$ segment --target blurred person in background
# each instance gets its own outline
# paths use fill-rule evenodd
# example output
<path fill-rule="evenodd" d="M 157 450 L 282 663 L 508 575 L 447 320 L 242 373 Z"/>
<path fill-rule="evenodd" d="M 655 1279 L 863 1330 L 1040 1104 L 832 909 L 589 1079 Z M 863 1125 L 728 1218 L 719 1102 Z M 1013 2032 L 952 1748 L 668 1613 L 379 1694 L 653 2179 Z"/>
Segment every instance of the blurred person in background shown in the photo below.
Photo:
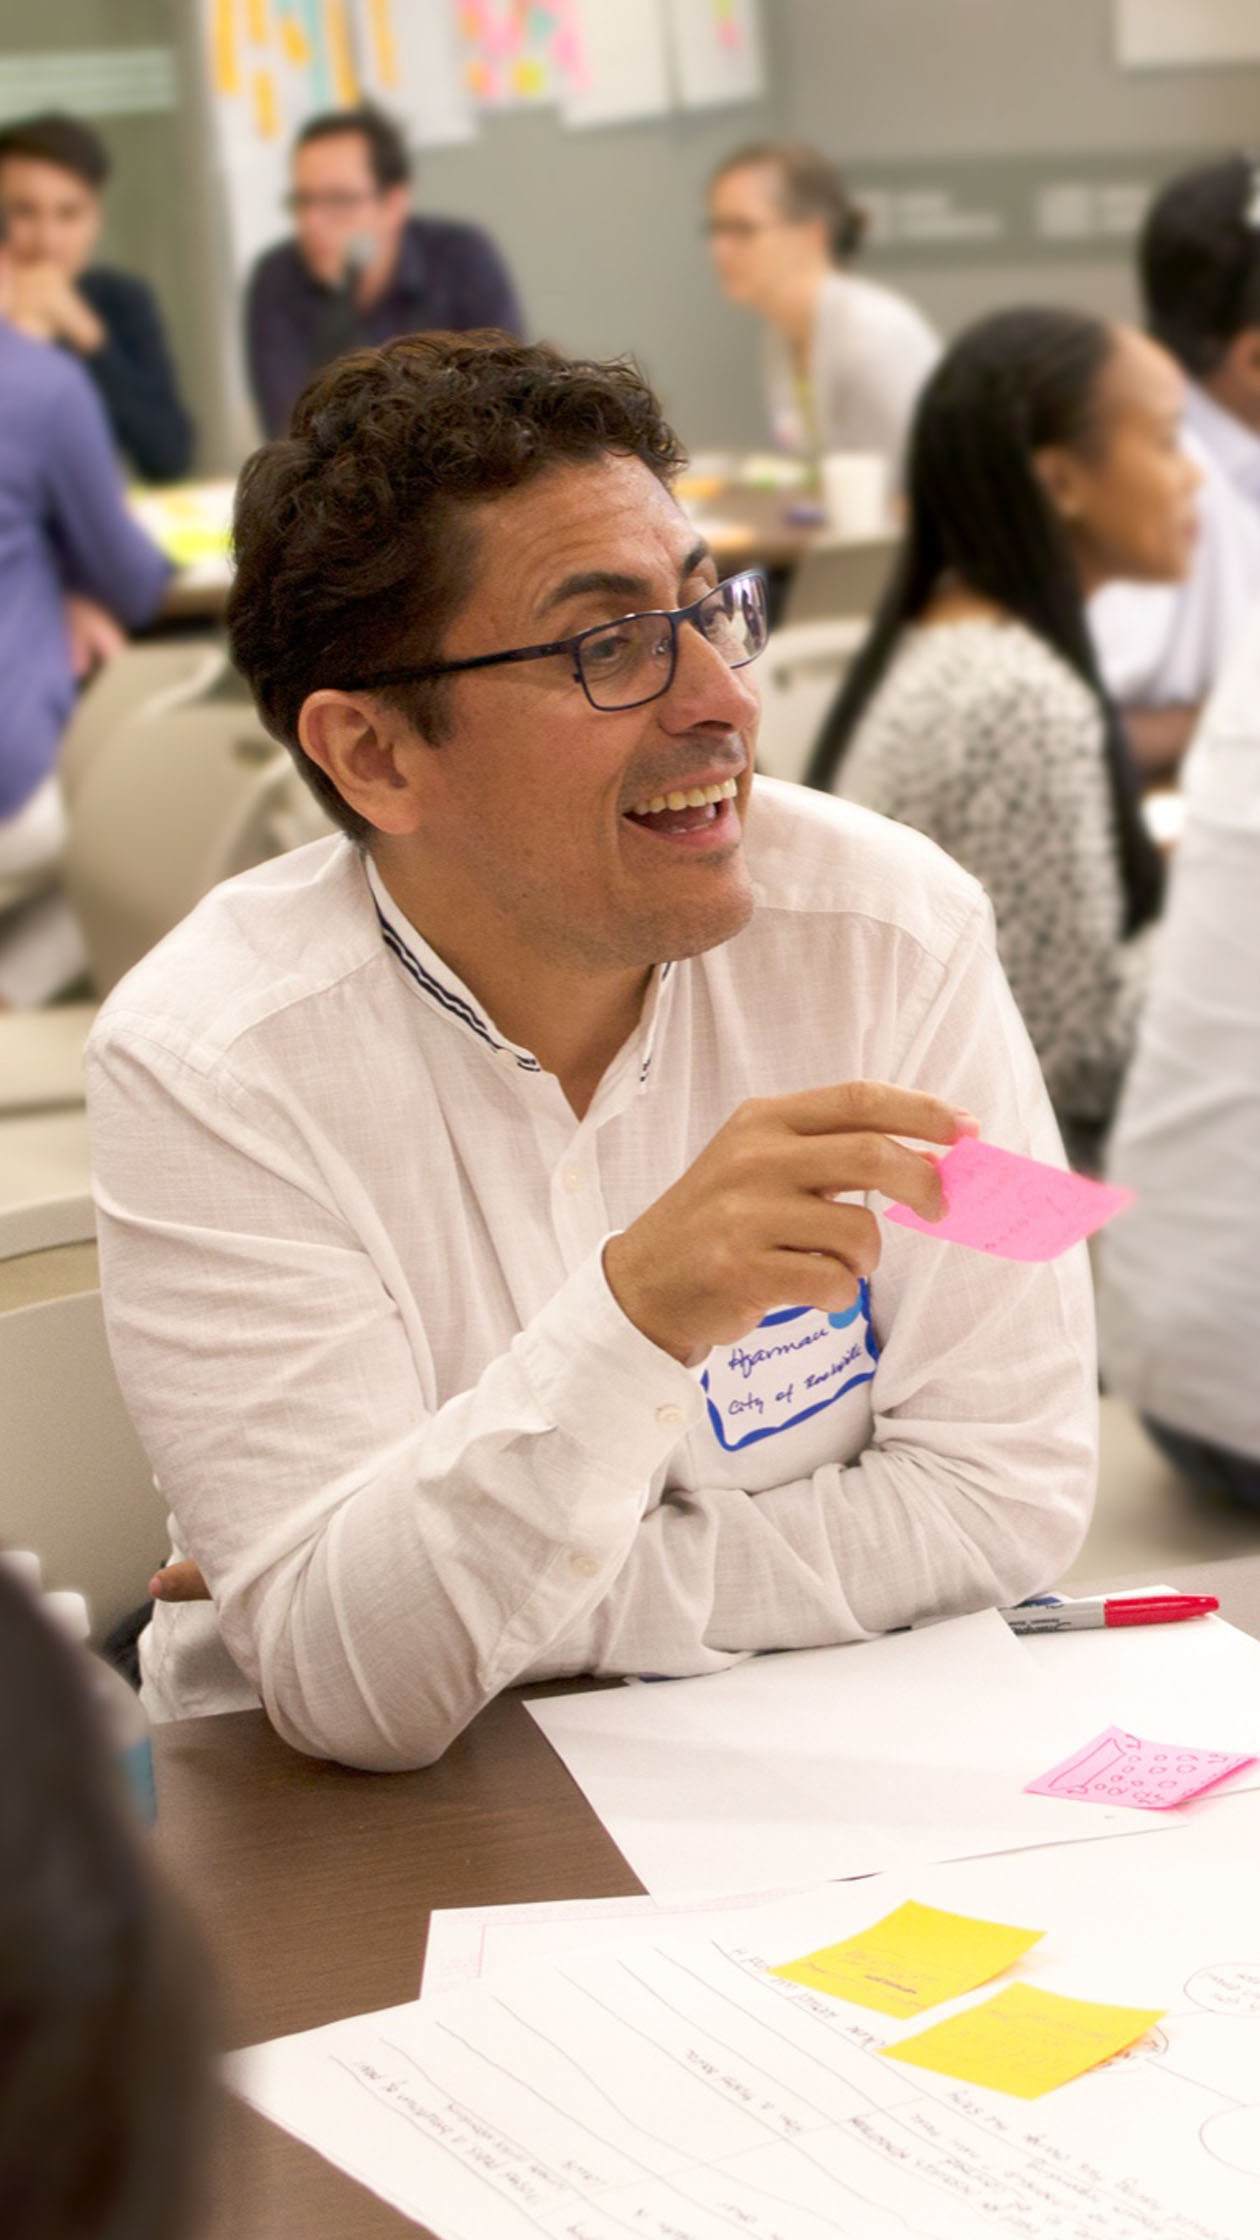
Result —
<path fill-rule="evenodd" d="M 265 436 L 285 434 L 293 404 L 314 370 L 346 353 L 415 331 L 522 330 L 521 310 L 503 259 L 486 233 L 470 224 L 410 214 L 411 159 L 401 132 L 384 114 L 365 106 L 315 117 L 300 130 L 294 148 L 289 206 L 295 220 L 295 236 L 263 254 L 250 276 L 246 308 L 248 379 Z"/>
<path fill-rule="evenodd" d="M 18 268 L 6 247 L 0 210 L 0 888 L 28 885 L 46 870 L 50 882 L 65 839 L 65 815 L 56 770 L 60 742 L 74 704 L 77 682 L 122 645 L 124 629 L 148 620 L 162 600 L 170 565 L 128 512 L 114 448 L 98 395 L 74 357 L 19 330 L 9 313 L 19 293 Z M 72 915 L 60 894 L 41 895 L 0 917 L 0 1008 L 40 1003 L 82 970 L 83 950 Z"/>
<path fill-rule="evenodd" d="M 24 1586 L 0 1571 L 0 2053 L 0 2229 L 8 2240 L 182 2240 L 198 2227 L 210 2069 L 205 1966 L 182 1919 L 151 1873 L 84 1676 Z"/>
<path fill-rule="evenodd" d="M 1081 1149 L 1109 1120 L 1131 1050 L 1148 965 L 1143 930 L 1159 911 L 1163 869 L 1141 818 L 1126 742 L 1095 665 L 1083 608 L 1089 592 L 1116 574 L 1175 580 L 1190 563 L 1197 470 L 1179 446 L 1183 382 L 1168 355 L 1138 332 L 1068 312 L 1026 308 L 984 318 L 955 341 L 923 394 L 911 439 L 907 479 L 908 535 L 892 584 L 820 738 L 808 779 L 927 832 L 984 884 L 995 909 L 999 952 L 1064 1128 Z"/>
<path fill-rule="evenodd" d="M 79 360 L 98 390 L 118 448 L 135 473 L 150 483 L 170 482 L 188 474 L 193 452 L 193 425 L 182 401 L 157 302 L 149 286 L 136 277 L 93 262 L 103 223 L 103 192 L 111 166 L 105 144 L 89 126 L 69 116 L 49 112 L 0 128 L 0 206 L 6 218 L 11 261 L 9 318 L 33 337 L 56 343 Z"/>
<path fill-rule="evenodd" d="M 1148 330 L 1176 358 L 1187 377 L 1184 440 L 1202 472 L 1197 548 L 1188 578 L 1175 588 L 1117 582 L 1091 603 L 1091 621 L 1104 677 L 1120 704 L 1139 765 L 1151 778 L 1173 774 L 1191 735 L 1202 704 L 1214 687 L 1260 593 L 1260 166 L 1240 155 L 1177 177 L 1159 193 L 1144 223 L 1137 255 Z"/>
<path fill-rule="evenodd" d="M 850 198 L 839 170 L 816 149 L 789 143 L 756 143 L 736 151 L 715 172 L 709 187 L 707 231 L 720 285 L 729 299 L 758 313 L 767 324 L 765 374 L 774 442 L 781 448 L 817 458 L 834 451 L 878 451 L 897 479 L 915 401 L 941 350 L 935 333 L 915 306 L 895 292 L 849 271 L 867 229 L 865 213 Z"/>
<path fill-rule="evenodd" d="M 1141 1414 L 1151 1435 L 1185 1477 L 1207 1494 L 1260 1509 L 1260 978 L 1260 604 L 1256 605 L 1210 703 L 1184 768 L 1185 820 L 1133 1064 L 1117 1117 L 1109 1165 L 1137 1194 L 1137 1203 L 1101 1244 L 1100 1332 L 1106 1380 Z"/>

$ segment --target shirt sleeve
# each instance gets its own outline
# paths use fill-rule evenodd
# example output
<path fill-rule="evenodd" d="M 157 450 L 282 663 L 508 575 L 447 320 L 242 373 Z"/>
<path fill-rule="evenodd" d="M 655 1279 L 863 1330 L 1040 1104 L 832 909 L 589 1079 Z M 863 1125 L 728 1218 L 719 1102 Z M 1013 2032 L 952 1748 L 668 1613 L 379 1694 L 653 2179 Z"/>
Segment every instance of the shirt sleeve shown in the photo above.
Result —
<path fill-rule="evenodd" d="M 434 1760 L 482 1705 L 548 1655 L 609 1588 L 634 1539 L 653 1475 L 704 1407 L 697 1380 L 628 1323 L 606 1285 L 598 1253 L 579 1269 L 473 1386 L 433 1412 L 425 1407 L 418 1365 L 427 1347 L 412 1304 L 365 1249 L 280 1101 L 202 1076 L 129 1024 L 95 1036 L 88 1060 L 103 1279 L 111 1344 L 123 1391 L 182 1538 L 212 1587 L 222 1637 L 283 1735 L 301 1749 L 374 1769 L 413 1767 Z"/>
<path fill-rule="evenodd" d="M 84 291 L 107 331 L 104 345 L 82 361 L 100 393 L 120 447 L 143 478 L 155 483 L 170 482 L 188 474 L 193 452 L 193 425 L 181 399 L 157 303 L 150 290 L 138 282 L 116 290 Z"/>
<path fill-rule="evenodd" d="M 132 628 L 149 620 L 159 605 L 171 570 L 168 561 L 129 512 L 103 407 L 83 370 L 50 348 L 50 379 L 46 388 L 47 429 L 42 451 L 42 493 L 48 530 L 62 568 L 66 590 L 80 592 L 100 603 L 124 625 Z"/>
<path fill-rule="evenodd" d="M 571 1666 L 603 1673 L 705 1671 L 755 1650 L 817 1646 L 864 1637 L 920 1621 L 1014 1602 L 1059 1578 L 1079 1547 L 1091 1513 L 1096 1473 L 1097 1409 L 1092 1290 L 1084 1247 L 1046 1265 L 1013 1263 L 883 1224 L 881 1262 L 870 1287 L 880 1354 L 872 1384 L 873 1430 L 861 1456 L 751 1497 L 723 1486 L 666 1498 L 644 1520 L 612 1585 L 561 1653 Z M 898 1066 L 897 1079 L 974 1111 L 988 1139 L 1061 1164 L 1058 1136 L 1031 1049 L 995 957 L 988 908 L 979 905 L 937 997 Z"/>
<path fill-rule="evenodd" d="M 286 433 L 294 404 L 313 368 L 312 343 L 296 322 L 284 265 L 271 253 L 258 262 L 249 281 L 245 306 L 245 348 L 250 390 L 264 436 L 270 440 Z"/>

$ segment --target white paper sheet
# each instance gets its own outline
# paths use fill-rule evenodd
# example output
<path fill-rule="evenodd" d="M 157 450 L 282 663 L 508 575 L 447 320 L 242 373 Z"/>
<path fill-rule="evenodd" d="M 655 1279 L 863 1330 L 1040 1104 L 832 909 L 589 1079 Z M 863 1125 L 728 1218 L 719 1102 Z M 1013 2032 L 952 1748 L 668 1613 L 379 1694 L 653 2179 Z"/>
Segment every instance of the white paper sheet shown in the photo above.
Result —
<path fill-rule="evenodd" d="M 635 0 L 631 8 L 622 0 L 577 0 L 575 24 L 580 56 L 578 82 L 561 98 L 561 115 L 567 126 L 588 127 L 628 121 L 666 113 L 672 104 L 662 0 Z"/>
<path fill-rule="evenodd" d="M 1254 0 L 1115 0 L 1115 41 L 1117 61 L 1125 68 L 1183 68 L 1260 60 L 1260 9 Z"/>
<path fill-rule="evenodd" d="M 680 102 L 684 108 L 693 109 L 758 98 L 765 90 L 759 0 L 667 0 Z"/>
<path fill-rule="evenodd" d="M 1023 1794 L 1023 1786 L 1111 1719 L 1087 1726 L 1088 1699 L 1063 1700 L 995 1611 L 861 1644 L 752 1659 L 716 1676 L 541 1699 L 527 1706 L 648 1891 L 661 1901 L 790 1886 L 1034 1844 L 1086 1841 L 1127 1828 L 1149 1834 L 1169 1816 L 1125 1810 L 1113 1819 L 1095 1807 Z"/>
<path fill-rule="evenodd" d="M 1260 2208 L 1260 1926 L 1252 1865 L 1260 1845 L 1260 1797 L 1220 1799 L 1173 1843 L 1145 1846 L 1105 1841 L 1071 1852 L 1023 1853 L 810 1893 L 654 1946 L 577 1955 L 436 2002 L 350 2020 L 232 2057 L 229 2079 L 246 2100 L 448 2240 L 534 2240 L 539 2232 L 598 2240 L 728 2240 L 738 2231 L 755 2240 L 1009 2240 L 1053 2232 L 1056 2240 L 1254 2240 Z M 883 2060 L 881 2049 L 920 2029 L 770 1978 L 765 1968 L 867 1927 L 903 1897 L 1045 1929 L 1045 1939 L 1009 1974 L 1071 1995 L 1168 2009 L 1158 2027 L 1128 2053 L 1031 2104 Z M 937 2018 L 990 1996 L 989 1988 L 933 2011 Z"/>

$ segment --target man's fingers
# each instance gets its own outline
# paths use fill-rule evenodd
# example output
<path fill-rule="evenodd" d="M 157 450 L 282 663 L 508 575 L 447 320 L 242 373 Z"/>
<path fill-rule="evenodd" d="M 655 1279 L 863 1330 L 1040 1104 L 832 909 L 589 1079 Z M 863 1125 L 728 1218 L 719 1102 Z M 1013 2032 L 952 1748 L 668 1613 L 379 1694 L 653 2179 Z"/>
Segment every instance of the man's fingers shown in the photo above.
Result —
<path fill-rule="evenodd" d="M 178 1602 L 210 1599 L 209 1591 L 199 1567 L 190 1560 L 181 1560 L 162 1567 L 149 1582 L 149 1594 L 155 1600 Z"/>
<path fill-rule="evenodd" d="M 949 1145 L 963 1136 L 977 1134 L 980 1126 L 974 1115 L 939 1098 L 884 1083 L 861 1081 L 795 1093 L 762 1103 L 762 1116 L 775 1118 L 802 1135 L 840 1133 L 854 1131 L 894 1135 Z"/>
<path fill-rule="evenodd" d="M 821 1254 L 845 1265 L 856 1278 L 872 1275 L 879 1262 L 882 1241 L 879 1222 L 866 1207 L 835 1204 L 823 1198 L 805 1199 L 792 1206 L 781 1228 L 777 1241 L 779 1249 L 800 1255 Z M 812 1304 L 802 1299 L 792 1304 Z"/>
<path fill-rule="evenodd" d="M 927 1220 L 938 1220 L 946 1208 L 937 1166 L 930 1155 L 917 1152 L 890 1138 L 879 1134 L 856 1133 L 847 1135 L 801 1137 L 792 1148 L 790 1172 L 792 1181 L 802 1190 L 830 1195 L 848 1191 L 874 1192 L 907 1205 Z"/>

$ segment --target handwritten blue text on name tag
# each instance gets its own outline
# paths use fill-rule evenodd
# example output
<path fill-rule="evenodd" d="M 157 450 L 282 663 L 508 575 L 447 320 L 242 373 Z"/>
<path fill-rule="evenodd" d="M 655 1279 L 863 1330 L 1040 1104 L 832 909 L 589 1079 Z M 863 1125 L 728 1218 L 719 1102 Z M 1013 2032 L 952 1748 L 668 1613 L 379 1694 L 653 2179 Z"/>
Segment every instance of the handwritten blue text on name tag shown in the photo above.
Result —
<path fill-rule="evenodd" d="M 715 1348 L 700 1379 L 713 1429 L 724 1450 L 734 1451 L 799 1424 L 874 1375 L 879 1352 L 871 1325 L 868 1288 L 863 1280 L 854 1307 L 838 1315 L 808 1307 L 786 1308 L 769 1315 L 740 1342 Z"/>

